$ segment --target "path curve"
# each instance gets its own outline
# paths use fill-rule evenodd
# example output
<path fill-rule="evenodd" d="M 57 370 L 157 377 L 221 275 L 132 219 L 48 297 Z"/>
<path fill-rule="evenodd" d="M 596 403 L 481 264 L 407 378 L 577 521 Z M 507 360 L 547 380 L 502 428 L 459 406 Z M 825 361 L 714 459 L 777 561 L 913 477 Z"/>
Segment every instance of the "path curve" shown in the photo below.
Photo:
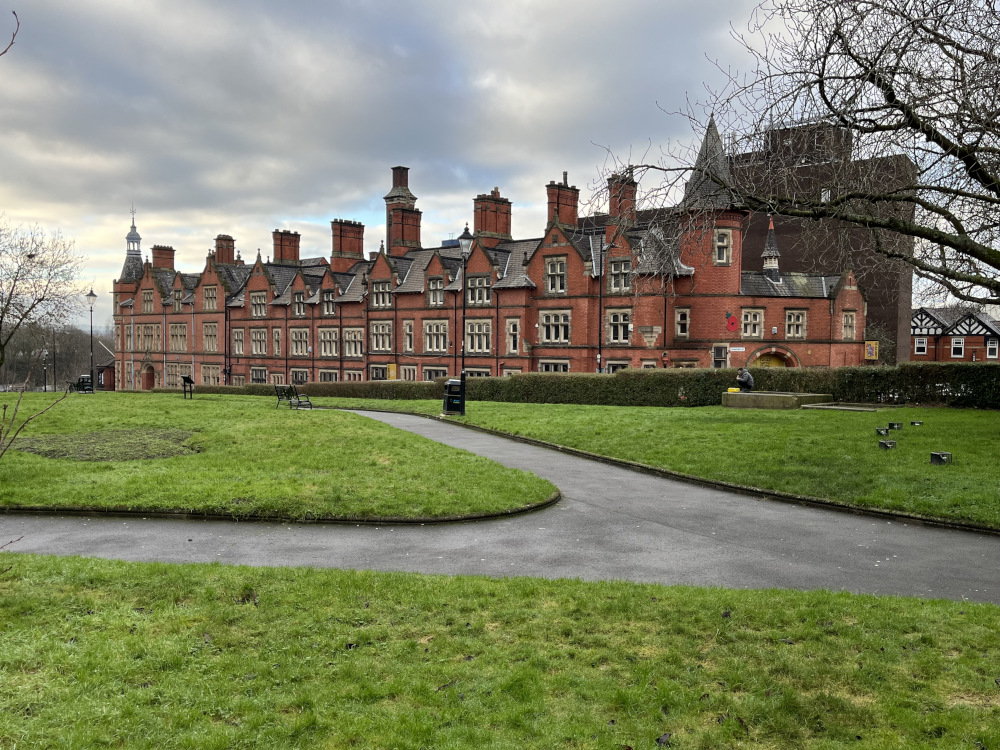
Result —
<path fill-rule="evenodd" d="M 441 526 L 343 526 L 17 515 L 0 517 L 0 543 L 24 536 L 7 550 L 48 554 L 73 554 L 119 559 L 176 562 L 218 562 L 266 566 L 295 565 L 430 573 L 611 579 L 738 588 L 825 589 L 1000 603 L 1000 537 L 769 501 L 654 476 L 411 415 L 359 412 L 375 420 L 536 473 L 556 484 L 564 496 L 559 504 L 525 516 Z"/>

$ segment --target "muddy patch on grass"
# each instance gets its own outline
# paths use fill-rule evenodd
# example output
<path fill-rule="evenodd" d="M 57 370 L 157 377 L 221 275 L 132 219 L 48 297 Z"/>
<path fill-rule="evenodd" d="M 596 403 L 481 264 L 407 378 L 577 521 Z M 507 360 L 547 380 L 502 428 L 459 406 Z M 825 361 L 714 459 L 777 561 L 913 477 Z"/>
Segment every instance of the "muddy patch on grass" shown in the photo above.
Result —
<path fill-rule="evenodd" d="M 123 461 L 157 459 L 195 454 L 199 451 L 185 444 L 196 432 L 184 430 L 131 429 L 103 431 L 66 435 L 48 435 L 18 438 L 14 445 L 16 450 L 49 458 L 85 461 Z"/>

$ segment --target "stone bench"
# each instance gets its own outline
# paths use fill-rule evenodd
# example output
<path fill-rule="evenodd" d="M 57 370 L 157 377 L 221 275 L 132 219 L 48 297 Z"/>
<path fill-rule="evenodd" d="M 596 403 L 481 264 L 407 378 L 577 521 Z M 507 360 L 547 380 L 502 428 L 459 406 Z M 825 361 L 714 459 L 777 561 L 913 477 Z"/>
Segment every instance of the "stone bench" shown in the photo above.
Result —
<path fill-rule="evenodd" d="M 776 409 L 797 409 L 810 404 L 832 403 L 834 400 L 832 394 L 789 393 L 781 392 L 752 391 L 750 392 L 727 392 L 722 394 L 722 405 L 733 408 Z"/>

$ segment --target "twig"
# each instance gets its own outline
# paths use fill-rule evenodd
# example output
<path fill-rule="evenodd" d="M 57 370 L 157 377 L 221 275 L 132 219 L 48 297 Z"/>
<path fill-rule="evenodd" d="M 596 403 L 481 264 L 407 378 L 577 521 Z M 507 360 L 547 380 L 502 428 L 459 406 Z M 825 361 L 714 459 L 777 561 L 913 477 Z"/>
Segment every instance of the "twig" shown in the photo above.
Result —
<path fill-rule="evenodd" d="M 7 53 L 14 43 L 19 29 L 20 23 L 16 11 L 12 11 L 16 22 L 16 26 L 10 41 L 6 47 L 0 52 L 0 57 Z"/>

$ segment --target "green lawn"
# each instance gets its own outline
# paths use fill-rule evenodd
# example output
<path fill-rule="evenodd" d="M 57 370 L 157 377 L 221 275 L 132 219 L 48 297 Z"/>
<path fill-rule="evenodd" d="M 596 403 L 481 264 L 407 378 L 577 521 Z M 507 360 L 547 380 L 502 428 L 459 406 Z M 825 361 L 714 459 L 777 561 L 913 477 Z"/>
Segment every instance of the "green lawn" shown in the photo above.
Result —
<path fill-rule="evenodd" d="M 625 407 L 469 402 L 466 417 L 455 420 L 620 459 L 723 482 L 826 499 L 855 506 L 907 512 L 937 518 L 1000 528 L 1000 475 L 997 471 L 997 454 L 1000 449 L 1000 412 L 925 407 L 885 409 L 875 413 L 802 410 L 742 410 L 719 407 L 683 408 Z M 323 403 L 439 414 L 442 406 L 438 401 L 394 401 L 322 399 Z M 880 451 L 875 428 L 891 422 L 903 422 L 903 430 L 889 435 L 899 443 L 895 450 Z M 951 451 L 955 463 L 945 466 L 930 465 L 931 451 Z M 924 421 L 922 427 L 910 427 L 910 421 Z"/>
<path fill-rule="evenodd" d="M 93 396 L 72 395 L 28 425 L 12 449 L 0 461 L 0 506 L 218 513 L 239 517 L 375 519 L 395 517 L 438 518 L 504 511 L 543 502 L 556 491 L 553 485 L 536 477 L 349 413 L 328 410 L 275 409 L 273 398 L 201 395 L 185 401 L 179 395 L 99 393 Z M 52 402 L 53 394 L 26 394 L 20 418 Z M 0 403 L 14 403 L 15 394 L 1 394 Z"/>
<path fill-rule="evenodd" d="M 142 564 L 0 554 L 0 748 L 23 748 L 437 748 L 995 748 L 1000 746 L 1000 608 L 989 605 L 814 592 L 732 591 L 618 583 L 594 583 L 196 565 Z"/>

